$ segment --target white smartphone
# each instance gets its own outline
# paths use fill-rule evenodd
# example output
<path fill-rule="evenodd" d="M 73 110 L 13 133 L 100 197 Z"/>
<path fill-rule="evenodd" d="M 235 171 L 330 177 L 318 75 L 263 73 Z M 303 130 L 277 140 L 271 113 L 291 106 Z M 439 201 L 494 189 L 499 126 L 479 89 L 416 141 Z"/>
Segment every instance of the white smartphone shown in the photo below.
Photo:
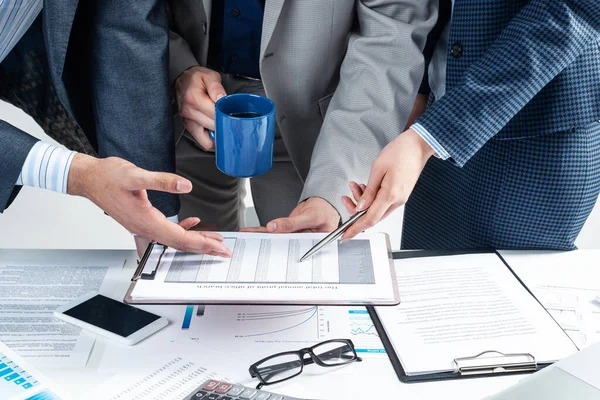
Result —
<path fill-rule="evenodd" d="M 72 302 L 62 306 L 54 311 L 54 315 L 58 318 L 94 333 L 114 340 L 126 345 L 133 345 L 168 325 L 167 319 L 112 299 L 93 292 L 87 294 Z"/>

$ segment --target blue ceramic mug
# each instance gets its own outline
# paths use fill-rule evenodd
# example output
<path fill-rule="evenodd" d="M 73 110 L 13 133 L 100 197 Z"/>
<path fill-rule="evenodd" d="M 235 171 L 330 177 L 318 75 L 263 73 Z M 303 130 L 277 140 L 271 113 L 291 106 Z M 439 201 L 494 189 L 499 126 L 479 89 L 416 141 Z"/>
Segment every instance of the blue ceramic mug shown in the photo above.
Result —
<path fill-rule="evenodd" d="M 251 94 L 233 94 L 220 98 L 215 105 L 215 132 L 209 131 L 210 135 L 215 143 L 216 163 L 219 170 L 228 175 L 241 178 L 252 177 L 266 173 L 272 166 L 274 137 L 275 133 L 275 104 L 270 100 L 262 96 Z"/>

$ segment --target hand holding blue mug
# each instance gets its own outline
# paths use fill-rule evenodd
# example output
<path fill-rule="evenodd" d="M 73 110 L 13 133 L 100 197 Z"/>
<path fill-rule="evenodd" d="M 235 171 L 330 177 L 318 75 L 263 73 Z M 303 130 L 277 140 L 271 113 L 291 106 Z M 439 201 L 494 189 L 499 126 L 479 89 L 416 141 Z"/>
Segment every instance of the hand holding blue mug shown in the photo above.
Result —
<path fill-rule="evenodd" d="M 216 163 L 219 170 L 228 175 L 241 178 L 258 176 L 264 174 L 272 167 L 275 126 L 275 104 L 270 100 L 261 96 L 250 94 L 233 94 L 220 98 L 215 105 L 215 132 L 209 131 L 210 135 L 215 143 Z"/>

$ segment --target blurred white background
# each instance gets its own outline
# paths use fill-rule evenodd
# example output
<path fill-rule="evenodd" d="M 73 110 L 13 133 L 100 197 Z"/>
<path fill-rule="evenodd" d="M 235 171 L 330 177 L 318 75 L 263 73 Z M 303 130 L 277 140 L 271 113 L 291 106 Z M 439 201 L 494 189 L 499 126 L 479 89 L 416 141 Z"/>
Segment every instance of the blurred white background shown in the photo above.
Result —
<path fill-rule="evenodd" d="M 48 191 L 25 187 L 11 207 L 0 215 L 0 248 L 25 248 L 120 249 L 136 249 L 129 233 L 89 201 L 82 198 L 61 195 Z M 35 122 L 21 111 L 5 103 L 0 101 L 0 118 L 29 133 L 45 141 L 53 141 L 46 136 Z M 576 243 L 579 248 L 600 248 L 600 207 L 597 204 Z M 390 234 L 393 249 L 399 249 L 403 210 L 400 209 L 373 229 L 379 231 L 384 231 Z M 245 200 L 247 208 L 246 224 L 252 226 L 257 224 L 256 216 L 253 211 L 251 198 L 249 194 Z"/>

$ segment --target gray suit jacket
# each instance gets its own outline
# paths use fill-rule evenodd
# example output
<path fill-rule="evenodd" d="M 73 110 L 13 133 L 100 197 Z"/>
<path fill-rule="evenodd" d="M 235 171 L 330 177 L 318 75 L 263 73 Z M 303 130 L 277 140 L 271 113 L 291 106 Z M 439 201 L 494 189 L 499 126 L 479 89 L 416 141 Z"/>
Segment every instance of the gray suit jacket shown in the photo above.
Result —
<path fill-rule="evenodd" d="M 168 23 L 164 0 L 113 2 L 93 2 L 74 0 L 45 0 L 42 14 L 17 45 L 0 65 L 0 97 L 21 108 L 38 122 L 50 136 L 75 150 L 95 153 L 102 157 L 115 156 L 124 158 L 143 168 L 158 171 L 174 171 L 174 147 L 168 83 Z M 0 120 L 0 213 L 8 206 L 19 190 L 15 183 L 30 149 L 38 139 Z M 155 192 L 149 194 L 152 203 L 166 215 L 178 214 L 179 203 L 176 195 Z"/>
<path fill-rule="evenodd" d="M 424 71 L 423 49 L 429 32 L 437 20 L 438 0 L 266 0 L 260 58 L 261 77 L 267 94 L 277 105 L 277 123 L 292 160 L 305 185 L 302 199 L 313 196 L 325 198 L 346 218 L 347 214 L 339 199 L 349 193 L 348 184 L 350 180 L 366 182 L 373 161 L 383 146 L 403 131 L 414 102 Z M 171 0 L 169 4 L 171 13 L 170 78 L 172 82 L 185 70 L 193 66 L 206 64 L 212 0 Z"/>

